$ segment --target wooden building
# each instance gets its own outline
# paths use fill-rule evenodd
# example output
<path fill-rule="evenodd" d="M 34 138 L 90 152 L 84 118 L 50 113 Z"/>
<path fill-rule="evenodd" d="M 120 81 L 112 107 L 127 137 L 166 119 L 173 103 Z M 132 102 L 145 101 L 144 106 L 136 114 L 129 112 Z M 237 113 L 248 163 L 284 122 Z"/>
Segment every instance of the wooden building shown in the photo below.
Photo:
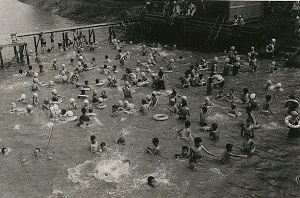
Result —
<path fill-rule="evenodd" d="M 174 29 L 176 29 L 177 33 L 181 35 L 196 35 L 203 39 L 205 38 L 206 42 L 213 43 L 218 39 L 223 38 L 229 38 L 233 35 L 236 28 L 234 25 L 235 15 L 237 16 L 241 15 L 245 22 L 246 23 L 251 23 L 263 19 L 264 15 L 264 2 L 258 1 L 222 1 L 200 0 L 183 1 L 185 0 L 173 1 L 149 0 L 146 1 L 145 20 L 146 23 L 151 24 L 152 28 L 155 29 L 160 25 L 159 29 L 167 26 L 169 17 L 167 13 L 172 14 L 175 6 L 179 3 L 182 8 L 182 14 L 174 18 Z M 259 34 L 259 28 L 243 28 L 244 33 L 252 36 Z M 195 5 L 196 9 L 194 16 L 186 16 L 186 13 L 191 1 Z"/>

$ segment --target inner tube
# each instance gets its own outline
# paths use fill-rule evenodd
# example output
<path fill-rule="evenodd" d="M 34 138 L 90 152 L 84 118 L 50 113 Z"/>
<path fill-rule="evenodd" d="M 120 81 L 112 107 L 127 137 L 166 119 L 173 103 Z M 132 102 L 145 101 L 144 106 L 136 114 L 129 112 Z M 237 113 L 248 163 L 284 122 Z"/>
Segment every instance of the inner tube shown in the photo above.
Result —
<path fill-rule="evenodd" d="M 92 90 L 89 88 L 81 88 L 81 90 L 88 91 Z"/>
<path fill-rule="evenodd" d="M 96 116 L 98 114 L 94 113 L 86 113 L 87 116 Z"/>
<path fill-rule="evenodd" d="M 90 97 L 87 95 L 78 95 L 77 97 L 80 99 L 84 99 Z"/>
<path fill-rule="evenodd" d="M 137 85 L 138 87 L 143 86 L 149 83 L 148 81 L 143 81 L 145 82 L 138 82 Z"/>
<path fill-rule="evenodd" d="M 61 98 L 59 98 L 58 101 L 52 101 L 51 99 L 51 103 L 55 104 L 59 104 L 63 102 L 63 99 Z"/>
<path fill-rule="evenodd" d="M 285 122 L 286 124 L 289 128 L 298 129 L 300 128 L 300 122 L 296 125 L 291 124 L 289 121 L 289 120 L 291 116 L 287 116 L 285 119 Z"/>
<path fill-rule="evenodd" d="M 96 107 L 99 109 L 103 109 L 108 105 L 102 104 L 100 104 Z"/>
<path fill-rule="evenodd" d="M 154 120 L 159 121 L 164 121 L 168 119 L 168 116 L 165 114 L 155 114 L 153 117 Z"/>

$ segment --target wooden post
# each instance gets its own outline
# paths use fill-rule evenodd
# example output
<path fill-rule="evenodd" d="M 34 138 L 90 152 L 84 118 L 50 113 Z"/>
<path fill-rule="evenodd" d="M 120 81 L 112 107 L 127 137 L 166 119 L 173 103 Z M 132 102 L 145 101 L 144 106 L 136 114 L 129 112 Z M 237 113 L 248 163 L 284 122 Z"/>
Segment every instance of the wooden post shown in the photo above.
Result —
<path fill-rule="evenodd" d="M 63 31 L 62 35 L 63 41 L 62 39 L 63 46 L 63 50 L 65 50 L 65 33 Z"/>
<path fill-rule="evenodd" d="M 93 43 L 97 42 L 95 40 L 95 34 L 94 29 L 92 29 L 93 35 Z"/>
<path fill-rule="evenodd" d="M 4 66 L 2 54 L 2 47 L 0 47 L 0 58 L 2 70 L 4 67 Z"/>
<path fill-rule="evenodd" d="M 116 39 L 115 28 L 115 26 L 113 26 L 112 29 L 113 39 Z"/>
<path fill-rule="evenodd" d="M 28 54 L 27 45 L 26 43 L 24 46 L 24 48 L 27 60 L 27 64 L 30 65 L 30 59 Z"/>
<path fill-rule="evenodd" d="M 18 63 L 19 62 L 19 58 L 17 48 L 15 45 L 14 48 L 13 46 L 15 58 L 17 58 Z"/>
<path fill-rule="evenodd" d="M 91 30 L 89 28 L 88 31 L 89 39 L 88 37 L 89 41 L 89 45 L 91 41 Z"/>
<path fill-rule="evenodd" d="M 38 45 L 35 35 L 34 37 L 34 43 L 35 49 L 35 53 L 38 53 L 37 47 L 38 49 Z"/>
<path fill-rule="evenodd" d="M 111 44 L 112 40 L 112 27 L 109 27 L 109 41 Z"/>
<path fill-rule="evenodd" d="M 20 62 L 22 62 L 23 64 L 24 60 L 24 45 L 20 46 L 19 45 L 19 50 Z"/>

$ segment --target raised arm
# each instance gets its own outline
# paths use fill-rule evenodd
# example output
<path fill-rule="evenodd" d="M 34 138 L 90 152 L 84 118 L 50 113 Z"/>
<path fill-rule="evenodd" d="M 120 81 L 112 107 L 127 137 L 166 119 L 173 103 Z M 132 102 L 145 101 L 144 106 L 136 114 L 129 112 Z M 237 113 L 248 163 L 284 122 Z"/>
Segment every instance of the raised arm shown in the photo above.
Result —
<path fill-rule="evenodd" d="M 218 157 L 218 155 L 212 153 L 206 149 L 204 149 L 206 148 L 202 146 L 202 149 L 208 154 L 215 157 Z"/>

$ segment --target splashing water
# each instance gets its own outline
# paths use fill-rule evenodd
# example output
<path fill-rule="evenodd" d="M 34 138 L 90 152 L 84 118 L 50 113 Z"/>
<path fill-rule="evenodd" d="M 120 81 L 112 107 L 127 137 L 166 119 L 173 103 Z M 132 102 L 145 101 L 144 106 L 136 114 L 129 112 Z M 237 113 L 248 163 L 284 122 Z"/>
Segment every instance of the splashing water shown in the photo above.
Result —
<path fill-rule="evenodd" d="M 264 129 L 275 129 L 284 128 L 280 125 L 278 124 L 280 123 L 273 122 L 270 123 L 261 125 L 263 126 L 261 127 Z"/>
<path fill-rule="evenodd" d="M 208 117 L 209 122 L 210 121 L 219 122 L 227 122 L 228 120 L 228 119 L 227 115 L 224 115 L 217 113 L 216 114 Z"/>

